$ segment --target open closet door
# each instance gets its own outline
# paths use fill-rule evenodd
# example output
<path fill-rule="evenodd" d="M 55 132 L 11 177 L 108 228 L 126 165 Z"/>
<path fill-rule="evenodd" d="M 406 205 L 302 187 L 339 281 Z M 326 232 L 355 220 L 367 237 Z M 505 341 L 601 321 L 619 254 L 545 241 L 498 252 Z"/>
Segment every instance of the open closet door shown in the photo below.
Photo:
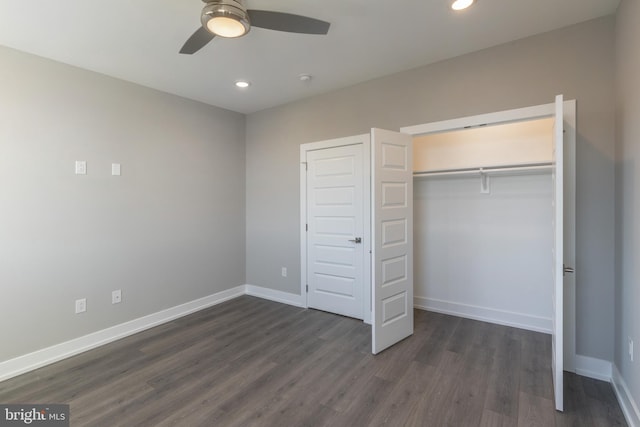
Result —
<path fill-rule="evenodd" d="M 376 354 L 413 334 L 413 182 L 412 139 L 410 135 L 373 128 L 371 133 L 372 153 L 372 237 L 372 353 Z"/>
<path fill-rule="evenodd" d="M 555 101 L 555 113 L 552 175 L 553 179 L 553 205 L 554 209 L 553 224 L 554 235 L 553 258 L 553 275 L 554 281 L 552 295 L 552 374 L 553 378 L 556 410 L 563 411 L 563 362 L 564 358 L 563 347 L 563 324 L 564 318 L 563 314 L 564 274 L 563 215 L 563 180 L 564 176 L 563 163 L 563 95 L 557 95 Z"/>

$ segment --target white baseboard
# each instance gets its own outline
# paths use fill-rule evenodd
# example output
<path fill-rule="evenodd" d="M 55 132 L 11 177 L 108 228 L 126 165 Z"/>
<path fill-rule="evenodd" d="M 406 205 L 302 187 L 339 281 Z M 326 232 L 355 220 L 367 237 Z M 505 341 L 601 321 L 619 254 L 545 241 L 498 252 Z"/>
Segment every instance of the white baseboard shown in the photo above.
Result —
<path fill-rule="evenodd" d="M 111 327 L 68 341 L 8 360 L 0 363 L 0 381 L 8 379 L 27 372 L 78 354 L 97 347 L 173 320 L 237 297 L 246 293 L 246 287 L 242 285 L 192 301 Z"/>
<path fill-rule="evenodd" d="M 612 384 L 617 398 L 629 427 L 640 427 L 640 412 L 638 404 L 635 401 L 626 383 L 622 377 L 615 364 L 613 366 L 613 373 Z"/>
<path fill-rule="evenodd" d="M 545 333 L 551 333 L 551 319 L 539 317 L 513 312 L 482 307 L 424 297 L 414 296 L 414 307 L 425 310 L 467 318 L 529 330 Z"/>
<path fill-rule="evenodd" d="M 608 382 L 611 382 L 612 378 L 612 363 L 608 361 L 577 354 L 575 360 L 576 374 L 587 377 Z"/>
<path fill-rule="evenodd" d="M 294 306 L 306 308 L 306 305 L 301 295 L 294 294 L 262 287 L 247 284 L 245 292 L 248 295 L 254 296 L 269 300 Z"/>

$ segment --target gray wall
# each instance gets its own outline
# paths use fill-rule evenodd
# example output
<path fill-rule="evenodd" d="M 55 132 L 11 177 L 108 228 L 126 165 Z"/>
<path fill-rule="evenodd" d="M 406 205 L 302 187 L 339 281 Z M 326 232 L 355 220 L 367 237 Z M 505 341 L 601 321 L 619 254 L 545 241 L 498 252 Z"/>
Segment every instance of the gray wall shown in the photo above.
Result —
<path fill-rule="evenodd" d="M 245 243 L 244 192 L 245 183 L 244 116 L 5 48 L 0 48 L 0 338 L 0 362 L 23 354 L 245 283 Z M 88 312 L 74 315 L 74 299 L 87 297 Z M 74 160 L 87 160 L 88 175 L 74 175 Z M 111 290 L 122 289 L 123 303 L 111 306 Z M 122 177 L 110 177 L 111 162 L 122 163 Z"/>
<path fill-rule="evenodd" d="M 615 353 L 614 363 L 627 385 L 635 402 L 640 403 L 640 233 L 638 225 L 640 214 L 640 198 L 638 193 L 640 186 L 640 52 L 637 45 L 640 38 L 640 3 L 635 0 L 623 0 L 618 10 L 616 28 L 617 86 L 617 109 L 616 113 L 617 125 L 617 193 L 616 290 Z M 630 362 L 628 354 L 628 336 L 634 340 L 635 347 L 634 362 Z"/>
<path fill-rule="evenodd" d="M 324 95 L 248 115 L 246 132 L 247 283 L 298 294 L 300 289 L 299 220 L 299 144 L 308 142 L 363 133 L 373 126 L 396 130 L 401 127 L 489 112 L 550 103 L 556 94 L 563 93 L 566 99 L 577 99 L 578 116 L 577 169 L 577 350 L 579 354 L 607 360 L 613 360 L 614 294 L 614 17 L 607 17 L 462 56 L 454 59 L 378 79 Z M 285 279 L 279 274 L 282 266 L 288 267 L 289 275 Z"/>

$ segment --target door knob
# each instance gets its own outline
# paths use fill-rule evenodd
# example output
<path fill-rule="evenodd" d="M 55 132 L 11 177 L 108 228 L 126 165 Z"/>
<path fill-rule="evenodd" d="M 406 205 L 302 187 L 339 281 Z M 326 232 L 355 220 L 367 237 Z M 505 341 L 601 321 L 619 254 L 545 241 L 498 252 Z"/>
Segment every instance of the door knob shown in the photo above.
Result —
<path fill-rule="evenodd" d="M 361 237 L 356 237 L 353 239 L 349 239 L 349 241 L 357 244 L 361 243 L 362 241 Z"/>

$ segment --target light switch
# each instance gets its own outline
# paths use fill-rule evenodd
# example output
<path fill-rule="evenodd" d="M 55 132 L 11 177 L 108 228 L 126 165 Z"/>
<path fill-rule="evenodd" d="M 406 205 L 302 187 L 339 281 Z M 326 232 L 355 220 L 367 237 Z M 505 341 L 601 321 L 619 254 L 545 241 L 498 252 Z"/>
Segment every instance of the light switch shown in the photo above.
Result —
<path fill-rule="evenodd" d="M 120 176 L 121 174 L 121 165 L 118 163 L 112 163 L 111 168 L 111 174 L 114 176 Z"/>
<path fill-rule="evenodd" d="M 83 175 L 87 173 L 87 170 L 86 161 L 76 161 L 75 164 L 75 174 L 79 174 Z"/>

